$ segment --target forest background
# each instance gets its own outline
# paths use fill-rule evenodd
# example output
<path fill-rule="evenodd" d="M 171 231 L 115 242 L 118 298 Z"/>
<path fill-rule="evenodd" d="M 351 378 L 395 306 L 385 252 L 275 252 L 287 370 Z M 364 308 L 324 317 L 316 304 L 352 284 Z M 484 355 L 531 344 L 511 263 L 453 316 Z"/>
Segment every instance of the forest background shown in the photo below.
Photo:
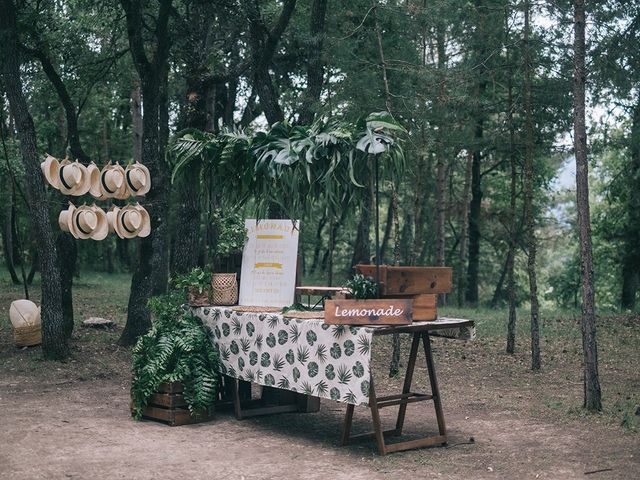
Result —
<path fill-rule="evenodd" d="M 217 239 L 211 222 L 218 209 L 252 218 L 260 198 L 248 198 L 241 204 L 226 195 L 240 171 L 253 171 L 253 165 L 236 165 L 237 169 L 191 167 L 172 184 L 169 177 L 176 160 L 172 148 L 177 133 L 189 128 L 218 133 L 243 130 L 252 134 L 277 122 L 306 126 L 320 120 L 350 124 L 372 112 L 387 111 L 408 131 L 401 139 L 405 167 L 381 178 L 381 254 L 385 263 L 452 266 L 455 290 L 446 300 L 449 305 L 530 307 L 537 299 L 542 305 L 576 309 L 582 306 L 581 259 L 574 176 L 575 7 L 585 2 L 481 0 L 401 1 L 351 0 L 215 1 L 101 2 L 79 1 L 2 1 L 4 35 L 16 43 L 12 51 L 5 42 L 4 57 L 19 59 L 22 88 L 35 128 L 37 157 L 43 160 L 45 153 L 99 163 L 141 161 L 151 169 L 155 187 L 145 201 L 154 221 L 154 234 L 148 240 L 126 241 L 111 235 L 103 242 L 75 241 L 54 227 L 56 249 L 43 249 L 30 193 L 37 183 L 23 161 L 19 143 L 20 120 L 10 113 L 8 76 L 3 77 L 1 191 L 2 250 L 8 272 L 16 284 L 48 265 L 59 272 L 66 338 L 73 328 L 72 281 L 85 270 L 134 273 L 123 344 L 130 344 L 150 325 L 145 299 L 165 289 L 170 275 L 211 263 Z M 639 65 L 640 7 L 635 1 L 587 2 L 586 45 L 588 156 L 596 307 L 598 311 L 636 311 L 640 281 L 640 125 Z M 351 273 L 351 266 L 373 259 L 373 185 L 370 181 L 353 194 L 338 196 L 339 210 L 324 196 L 311 199 L 300 213 L 302 270 L 308 282 L 340 285 Z M 52 225 L 67 201 L 48 187 L 40 204 Z M 371 178 L 371 164 L 358 165 L 358 178 Z M 65 341 L 59 340 L 51 357 L 66 357 Z"/>

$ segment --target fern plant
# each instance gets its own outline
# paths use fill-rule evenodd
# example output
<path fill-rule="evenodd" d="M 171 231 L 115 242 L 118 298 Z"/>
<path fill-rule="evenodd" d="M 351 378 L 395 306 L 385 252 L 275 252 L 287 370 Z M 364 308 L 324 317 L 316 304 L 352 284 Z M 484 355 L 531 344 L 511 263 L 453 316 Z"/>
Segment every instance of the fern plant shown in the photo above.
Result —
<path fill-rule="evenodd" d="M 167 382 L 181 382 L 184 387 L 183 393 L 188 407 L 192 415 L 210 406 L 216 398 L 218 383 L 218 355 L 201 320 L 183 309 L 184 295 L 180 292 L 172 292 L 160 297 L 155 297 L 149 300 L 149 307 L 154 317 L 153 325 L 149 332 L 139 338 L 132 352 L 133 363 L 132 368 L 133 378 L 131 392 L 134 418 L 141 418 L 143 409 L 161 384 Z"/>

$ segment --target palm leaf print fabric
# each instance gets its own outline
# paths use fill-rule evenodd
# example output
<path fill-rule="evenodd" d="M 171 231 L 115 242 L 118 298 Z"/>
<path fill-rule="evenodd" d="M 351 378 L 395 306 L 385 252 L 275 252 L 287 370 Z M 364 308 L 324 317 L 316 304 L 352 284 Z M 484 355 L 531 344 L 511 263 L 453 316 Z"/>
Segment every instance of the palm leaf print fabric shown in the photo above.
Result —
<path fill-rule="evenodd" d="M 201 318 L 209 330 L 215 347 L 219 351 L 221 373 L 265 386 L 276 387 L 356 405 L 367 405 L 369 397 L 371 347 L 373 330 L 366 327 L 335 325 L 325 325 L 322 320 L 293 319 L 270 313 L 235 312 L 227 308 L 206 307 L 194 309 L 194 313 Z"/>

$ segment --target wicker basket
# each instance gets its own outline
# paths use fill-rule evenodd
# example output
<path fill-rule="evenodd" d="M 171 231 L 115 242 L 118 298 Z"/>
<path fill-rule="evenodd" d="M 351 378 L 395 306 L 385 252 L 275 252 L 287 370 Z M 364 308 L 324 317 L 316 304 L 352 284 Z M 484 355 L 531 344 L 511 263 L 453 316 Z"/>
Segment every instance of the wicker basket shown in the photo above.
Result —
<path fill-rule="evenodd" d="M 199 307 L 211 305 L 211 292 L 210 288 L 204 289 L 201 293 L 197 287 L 188 287 L 188 304 L 191 306 Z"/>
<path fill-rule="evenodd" d="M 214 273 L 212 277 L 213 305 L 235 305 L 238 300 L 238 285 L 236 279 L 236 273 Z"/>
<path fill-rule="evenodd" d="M 17 347 L 22 347 L 33 346 L 38 345 L 42 343 L 42 332 L 41 323 L 36 325 L 30 325 L 22 326 L 14 328 L 14 342 Z"/>

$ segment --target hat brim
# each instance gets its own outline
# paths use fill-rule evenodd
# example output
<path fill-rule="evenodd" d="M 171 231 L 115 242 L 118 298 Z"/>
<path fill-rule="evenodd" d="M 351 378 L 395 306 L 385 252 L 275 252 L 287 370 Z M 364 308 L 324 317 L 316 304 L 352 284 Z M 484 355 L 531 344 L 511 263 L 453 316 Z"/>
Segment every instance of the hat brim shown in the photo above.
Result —
<path fill-rule="evenodd" d="M 75 234 L 71 231 L 71 220 L 73 213 L 76 208 L 72 203 L 69 203 L 69 207 L 66 209 L 61 211 L 58 218 L 58 223 L 61 230 L 67 233 L 71 233 L 75 238 L 77 238 Z"/>
<path fill-rule="evenodd" d="M 132 196 L 142 196 L 149 192 L 151 187 L 151 177 L 148 168 L 144 165 L 138 162 L 129 166 L 128 166 L 125 172 L 125 178 L 127 185 L 127 187 Z M 136 169 L 142 171 L 145 177 L 145 185 L 138 189 L 137 190 L 130 180 L 129 173 L 132 169 Z"/>
<path fill-rule="evenodd" d="M 100 241 L 105 239 L 109 232 L 109 227 L 106 213 L 99 207 L 94 204 L 91 208 L 97 216 L 98 222 L 96 227 L 91 234 L 90 238 L 97 241 Z"/>
<path fill-rule="evenodd" d="M 149 236 L 151 229 L 151 220 L 149 214 L 145 208 L 138 204 L 135 207 L 141 215 L 142 223 L 138 233 L 138 236 L 142 238 Z"/>
<path fill-rule="evenodd" d="M 57 181 L 58 188 L 63 194 L 73 196 L 80 196 L 85 194 L 90 190 L 91 185 L 88 172 L 86 167 L 78 161 L 74 162 L 70 162 L 67 160 L 62 161 L 58 170 Z M 81 173 L 79 182 L 70 187 L 67 186 L 61 177 L 62 166 L 74 165 L 78 167 Z"/>
<path fill-rule="evenodd" d="M 69 225 L 70 231 L 74 237 L 83 240 L 92 238 L 95 229 L 93 229 L 88 232 L 83 231 L 79 223 L 79 216 L 81 212 L 86 211 L 92 211 L 91 207 L 83 206 L 76 208 L 71 215 L 71 219 Z"/>
<path fill-rule="evenodd" d="M 88 176 L 90 185 L 89 192 L 94 198 L 98 199 L 102 199 L 102 191 L 100 187 L 100 178 L 101 174 L 100 170 L 94 162 L 91 162 L 87 169 Z"/>
<path fill-rule="evenodd" d="M 128 197 L 126 184 L 125 173 L 124 169 L 118 164 L 113 165 L 109 164 L 104 167 L 100 173 L 99 180 L 99 184 L 100 190 L 102 194 L 101 197 L 104 198 L 110 198 L 125 199 Z M 117 170 L 121 172 L 123 179 L 122 185 L 118 188 L 114 190 L 110 190 L 106 184 L 104 179 L 105 173 L 110 170 Z"/>
<path fill-rule="evenodd" d="M 60 163 L 54 156 L 48 155 L 45 160 L 41 164 L 41 169 L 46 181 L 54 188 L 59 189 L 55 181 L 58 174 Z"/>
<path fill-rule="evenodd" d="M 113 227 L 115 232 L 120 238 L 124 239 L 128 239 L 135 238 L 138 234 L 139 229 L 131 231 L 125 228 L 123 221 L 124 214 L 129 210 L 125 207 L 126 208 L 120 208 L 115 210 L 115 214 L 113 218 Z"/>

